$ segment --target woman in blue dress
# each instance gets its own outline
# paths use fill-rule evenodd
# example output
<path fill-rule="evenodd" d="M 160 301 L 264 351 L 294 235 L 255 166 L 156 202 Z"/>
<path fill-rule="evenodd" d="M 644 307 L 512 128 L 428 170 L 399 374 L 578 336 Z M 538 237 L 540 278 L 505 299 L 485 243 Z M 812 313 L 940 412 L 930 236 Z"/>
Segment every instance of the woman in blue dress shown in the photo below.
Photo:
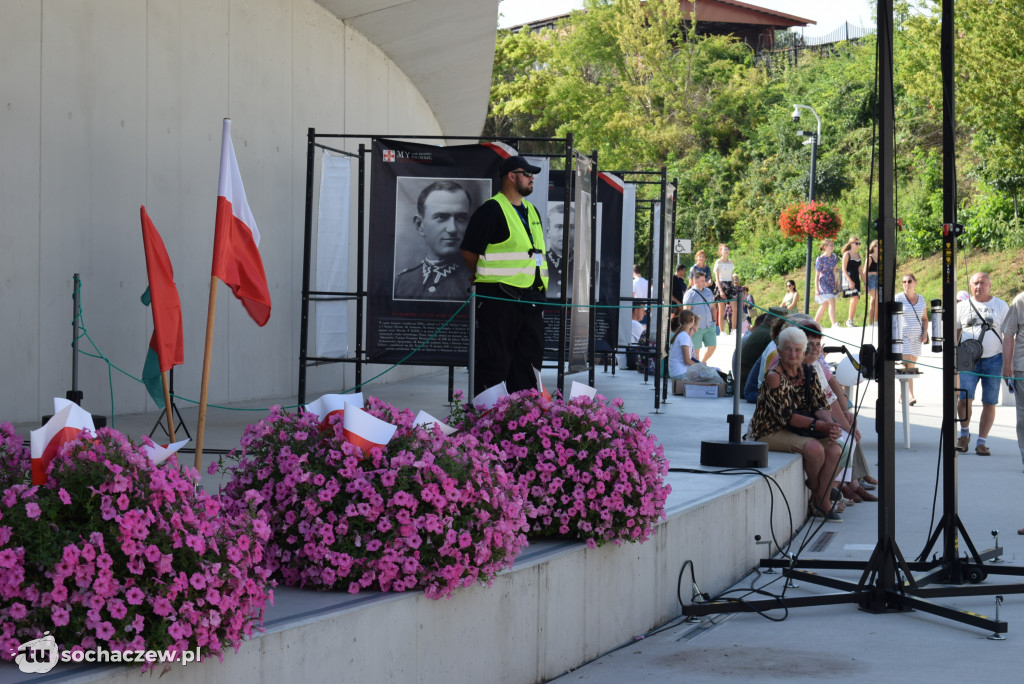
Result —
<path fill-rule="evenodd" d="M 816 301 L 820 304 L 815 316 L 815 321 L 820 323 L 823 314 L 827 307 L 832 327 L 836 327 L 836 297 L 839 291 L 836 279 L 836 269 L 839 263 L 839 259 L 834 253 L 834 242 L 830 239 L 826 239 L 822 242 L 820 250 L 824 253 L 817 257 L 815 265 L 816 275 Z"/>

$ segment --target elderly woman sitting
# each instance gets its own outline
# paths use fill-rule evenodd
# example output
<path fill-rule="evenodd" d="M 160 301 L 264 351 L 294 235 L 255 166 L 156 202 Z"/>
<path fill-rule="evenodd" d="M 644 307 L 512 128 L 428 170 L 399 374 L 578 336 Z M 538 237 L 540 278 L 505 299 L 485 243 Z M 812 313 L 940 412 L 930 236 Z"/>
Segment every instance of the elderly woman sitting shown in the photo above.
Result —
<path fill-rule="evenodd" d="M 749 438 L 767 443 L 770 450 L 801 454 L 808 485 L 811 490 L 810 510 L 812 515 L 823 517 L 830 522 L 841 522 L 842 518 L 833 509 L 831 490 L 841 453 L 841 445 L 836 441 L 842 434 L 842 427 L 832 420 L 826 399 L 816 379 L 814 369 L 804 363 L 807 346 L 807 336 L 799 327 L 789 327 L 781 331 L 777 339 L 779 364 L 767 371 L 760 389 L 754 414 L 750 423 Z"/>

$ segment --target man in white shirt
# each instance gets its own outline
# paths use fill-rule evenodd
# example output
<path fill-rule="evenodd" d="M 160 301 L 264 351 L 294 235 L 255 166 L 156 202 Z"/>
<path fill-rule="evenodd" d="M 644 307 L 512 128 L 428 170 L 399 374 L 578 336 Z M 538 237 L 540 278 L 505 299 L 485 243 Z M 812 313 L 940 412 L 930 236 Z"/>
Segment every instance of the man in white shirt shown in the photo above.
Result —
<path fill-rule="evenodd" d="M 634 264 L 633 267 L 633 299 L 648 299 L 650 296 L 650 290 L 649 281 L 639 273 L 638 265 Z"/>
<path fill-rule="evenodd" d="M 1002 330 L 1004 338 L 1003 343 L 1003 356 L 1002 375 L 1006 378 L 1013 378 L 1012 383 L 1016 404 L 1016 422 L 1018 445 L 1024 463 L 1024 292 L 1015 297 L 1009 307 L 1008 313 L 1003 321 Z"/>
<path fill-rule="evenodd" d="M 683 301 L 683 308 L 691 308 L 698 317 L 699 321 L 697 330 L 691 335 L 694 346 L 694 354 L 703 346 L 706 350 L 700 359 L 706 364 L 714 352 L 717 344 L 716 327 L 711 303 L 714 301 L 714 295 L 708 287 L 703 273 L 695 273 L 692 287 L 685 291 Z"/>
<path fill-rule="evenodd" d="M 976 444 L 976 454 L 986 456 L 992 454 L 986 442 L 995 417 L 995 408 L 999 398 L 1000 375 L 1003 369 L 1003 342 L 1000 332 L 1009 309 L 1005 301 L 991 295 L 991 281 L 988 273 L 979 272 L 972 275 L 969 282 L 970 297 L 957 305 L 957 343 L 970 339 L 980 340 L 983 352 L 971 372 L 960 373 L 960 389 L 966 391 L 966 399 L 961 391 L 958 401 L 958 415 L 962 424 L 956 446 L 960 452 L 969 449 L 972 406 L 976 388 L 980 380 L 982 388 L 982 410 L 979 423 L 979 434 Z"/>
<path fill-rule="evenodd" d="M 633 300 L 644 300 L 651 297 L 649 281 L 641 275 L 637 264 L 633 264 Z M 645 301 L 644 306 L 645 315 L 640 320 L 646 326 L 648 322 L 647 310 Z M 636 305 L 637 301 L 634 301 L 634 305 Z"/>

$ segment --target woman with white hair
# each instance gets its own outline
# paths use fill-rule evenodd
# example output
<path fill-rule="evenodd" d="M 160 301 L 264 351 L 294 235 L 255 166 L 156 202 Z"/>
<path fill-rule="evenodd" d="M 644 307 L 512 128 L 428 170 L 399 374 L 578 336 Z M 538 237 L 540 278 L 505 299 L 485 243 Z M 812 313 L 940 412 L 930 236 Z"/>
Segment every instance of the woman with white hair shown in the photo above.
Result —
<path fill-rule="evenodd" d="M 810 513 L 832 522 L 843 522 L 834 508 L 831 491 L 841 453 L 841 446 L 835 441 L 842 436 L 842 427 L 832 419 L 827 402 L 811 366 L 804 363 L 807 346 L 807 337 L 801 328 L 795 326 L 782 329 L 777 338 L 779 364 L 767 371 L 760 389 L 754 414 L 750 423 L 749 438 L 767 443 L 770 450 L 801 454 L 808 486 L 811 490 Z"/>

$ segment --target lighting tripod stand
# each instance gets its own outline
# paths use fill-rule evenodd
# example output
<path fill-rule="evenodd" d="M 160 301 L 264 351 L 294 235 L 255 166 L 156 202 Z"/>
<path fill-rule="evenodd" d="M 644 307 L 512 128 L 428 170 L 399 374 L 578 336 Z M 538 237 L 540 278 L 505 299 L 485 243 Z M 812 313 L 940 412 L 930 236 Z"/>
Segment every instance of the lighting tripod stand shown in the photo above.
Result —
<path fill-rule="evenodd" d="M 177 418 L 177 427 L 181 428 L 190 440 L 192 437 L 174 399 L 174 369 L 172 368 L 168 371 L 169 381 L 169 389 L 172 413 Z M 162 413 L 157 419 L 148 435 L 151 439 L 158 427 L 162 429 L 166 436 L 171 437 L 165 422 L 165 414 Z"/>
<path fill-rule="evenodd" d="M 896 311 L 891 295 L 896 271 L 896 252 L 894 204 L 894 111 L 892 74 L 893 0 L 878 0 L 879 167 L 880 304 L 878 357 L 863 365 L 876 369 L 871 379 L 878 380 L 877 417 L 879 478 L 878 541 L 868 562 L 793 559 L 762 559 L 761 567 L 782 568 L 786 577 L 836 589 L 840 593 L 739 602 L 713 601 L 689 605 L 683 611 L 690 617 L 721 613 L 768 611 L 774 609 L 854 603 L 867 612 L 902 612 L 918 610 L 980 628 L 991 629 L 997 639 L 1008 627 L 998 616 L 998 595 L 996 619 L 931 602 L 934 598 L 1024 593 L 1024 584 L 979 585 L 991 574 L 1024 576 L 1024 568 L 984 563 L 1003 554 L 1001 547 L 978 553 L 957 513 L 957 484 L 955 434 L 956 398 L 956 349 L 951 335 L 946 334 L 943 350 L 943 422 L 942 426 L 943 516 L 920 558 L 925 558 L 942 533 L 944 541 L 941 555 L 930 561 L 906 561 L 895 540 L 894 412 L 883 410 L 894 402 L 894 368 L 902 341 L 894 334 Z M 944 216 L 943 237 L 943 299 L 947 304 L 941 312 L 942 330 L 955 331 L 955 262 L 957 238 L 954 141 L 953 48 L 953 0 L 943 0 L 942 28 Z M 860 580 L 856 583 L 808 572 L 816 569 L 862 570 Z M 962 559 L 958 553 L 961 533 L 971 555 Z M 867 346 L 862 349 L 862 359 L 873 352 Z"/>

